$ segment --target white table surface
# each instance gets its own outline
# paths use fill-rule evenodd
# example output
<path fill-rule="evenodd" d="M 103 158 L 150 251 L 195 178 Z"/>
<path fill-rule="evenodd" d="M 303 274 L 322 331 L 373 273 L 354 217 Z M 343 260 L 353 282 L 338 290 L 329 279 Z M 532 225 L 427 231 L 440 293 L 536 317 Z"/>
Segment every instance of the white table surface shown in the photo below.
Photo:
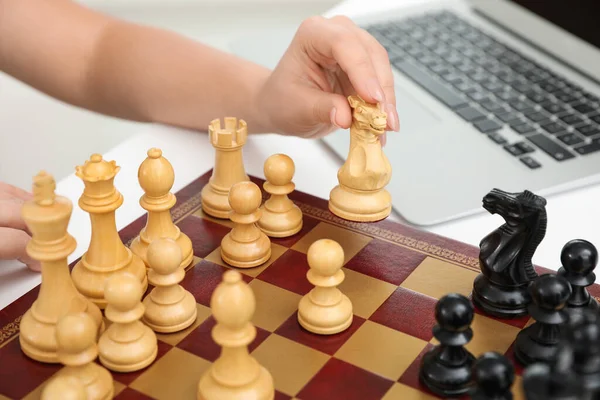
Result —
<path fill-rule="evenodd" d="M 173 191 L 177 191 L 213 167 L 214 150 L 207 140 L 207 135 L 163 126 L 149 126 L 147 130 L 118 145 L 103 155 L 108 160 L 116 160 L 121 169 L 115 180 L 115 185 L 125 198 L 124 204 L 117 211 L 117 228 L 121 229 L 146 212 L 139 206 L 138 200 L 143 193 L 137 181 L 137 169 L 146 156 L 146 151 L 153 146 L 161 148 L 165 157 L 173 164 L 176 175 Z M 296 166 L 295 182 L 297 189 L 322 198 L 328 198 L 329 192 L 337 183 L 336 175 L 339 164 L 329 154 L 320 142 L 276 135 L 259 135 L 250 137 L 244 149 L 244 160 L 247 173 L 263 178 L 263 162 L 270 154 L 285 153 L 294 159 Z M 549 220 L 546 236 L 533 257 L 534 263 L 556 270 L 559 266 L 559 254 L 564 243 L 574 238 L 584 238 L 600 245 L 600 234 L 597 228 L 600 220 L 600 184 L 587 188 L 549 197 L 547 208 Z M 427 228 L 428 231 L 478 246 L 480 239 L 503 222 L 499 217 L 484 213 L 475 216 Z M 68 258 L 70 262 L 81 256 L 87 248 L 90 238 L 89 216 L 76 205 L 84 184 L 74 174 L 57 183 L 57 193 L 72 199 L 74 207 L 68 232 L 76 238 L 78 245 L 76 251 Z M 0 310 L 40 283 L 40 274 L 31 272 L 19 262 L 0 262 Z M 342 3 L 327 13 L 354 16 L 364 10 L 364 1 L 350 0 Z M 382 0 L 372 0 L 369 4 L 369 12 L 384 8 L 390 4 L 398 5 L 398 1 Z M 321 162 L 317 163 L 309 161 L 316 156 Z M 406 4 L 419 2 L 417 0 L 404 0 Z M 89 155 L 83 155 L 81 160 L 83 164 Z"/>

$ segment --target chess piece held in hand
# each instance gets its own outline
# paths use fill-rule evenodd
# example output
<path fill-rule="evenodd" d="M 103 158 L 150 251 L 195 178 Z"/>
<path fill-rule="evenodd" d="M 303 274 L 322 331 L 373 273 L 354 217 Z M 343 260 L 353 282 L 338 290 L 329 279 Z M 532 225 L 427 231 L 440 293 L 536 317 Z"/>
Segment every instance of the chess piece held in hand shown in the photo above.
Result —
<path fill-rule="evenodd" d="M 338 172 L 337 176 L 339 184 L 330 192 L 329 207 L 331 212 L 344 219 L 359 222 L 371 222 L 385 219 L 391 212 L 391 196 L 385 188 L 391 179 L 391 164 L 382 149 L 380 138 L 386 131 L 387 117 L 384 111 L 380 110 L 378 105 L 367 103 L 359 96 L 353 95 L 347 98 L 353 110 L 353 120 L 350 129 L 350 147 L 347 159 Z"/>
<path fill-rule="evenodd" d="M 145 310 L 143 322 L 153 330 L 160 333 L 171 333 L 180 331 L 192 325 L 197 316 L 197 308 L 195 299 L 191 293 L 183 288 L 179 283 L 183 280 L 185 273 L 181 263 L 181 248 L 172 238 L 161 238 L 153 241 L 148 247 L 147 258 L 150 268 L 148 272 L 149 283 L 154 286 L 151 292 L 144 298 L 143 303 Z"/>
<path fill-rule="evenodd" d="M 232 210 L 230 218 L 235 225 L 232 229 L 221 241 L 221 258 L 229 265 L 240 268 L 249 268 L 258 266 L 268 261 L 271 256 L 271 242 L 267 235 L 259 229 L 256 223 L 260 218 L 261 212 L 260 207 L 262 199 L 262 194 L 259 187 L 251 181 L 244 181 L 233 185 L 229 193 L 229 200 Z"/>
<path fill-rule="evenodd" d="M 295 186 L 292 180 L 295 170 L 295 166 L 293 160 L 288 156 L 284 154 L 274 154 L 265 161 L 264 168 L 264 172 L 266 180 L 264 184 L 264 190 L 271 195 L 265 202 L 261 208 L 261 215 L 258 225 L 265 234 L 270 237 L 282 238 L 292 236 L 301 230 L 303 223 L 303 218 L 301 210 L 288 198 L 288 194 L 294 191 Z"/>
<path fill-rule="evenodd" d="M 228 199 L 229 192 L 234 183 L 250 180 L 245 171 L 242 149 L 246 142 L 248 130 L 246 122 L 240 118 L 239 122 L 235 117 L 225 117 L 224 122 L 225 127 L 221 127 L 221 122 L 218 118 L 210 122 L 208 129 L 208 137 L 215 150 L 215 161 L 212 175 L 208 182 L 201 191 L 202 208 L 205 213 L 215 218 L 228 219 L 231 208 Z"/>
<path fill-rule="evenodd" d="M 274 400 L 274 381 L 268 370 L 249 354 L 248 347 L 254 340 L 256 336 L 256 328 L 251 322 L 256 306 L 256 301 L 252 289 L 242 280 L 242 276 L 237 270 L 229 270 L 223 274 L 221 283 L 216 287 L 211 297 L 210 307 L 217 323 L 212 332 L 212 338 L 222 349 L 219 357 L 200 378 L 197 390 L 197 400 L 224 400 L 237 399 L 260 400 Z"/>
<path fill-rule="evenodd" d="M 33 180 L 33 199 L 22 206 L 22 217 L 32 234 L 32 238 L 27 245 L 27 253 L 34 259 L 41 262 L 41 283 L 38 297 L 24 315 L 20 323 L 20 333 L 19 337 L 20 347 L 27 356 L 39 362 L 58 363 L 57 344 L 55 335 L 56 325 L 65 313 L 84 312 L 89 315 L 97 328 L 96 333 L 101 333 L 104 329 L 101 311 L 96 305 L 78 292 L 70 276 L 67 258 L 76 249 L 76 242 L 67 230 L 73 207 L 69 199 L 55 194 L 55 182 L 53 176 L 42 170 Z"/>
<path fill-rule="evenodd" d="M 147 268 L 150 268 L 147 257 L 148 246 L 156 239 L 166 237 L 173 239 L 180 246 L 182 254 L 181 266 L 187 270 L 192 266 L 193 258 L 192 240 L 173 222 L 170 210 L 176 203 L 176 197 L 171 191 L 175 178 L 174 170 L 170 162 L 162 155 L 162 151 L 157 148 L 151 148 L 147 153 L 147 158 L 143 161 L 138 170 L 138 181 L 145 193 L 140 199 L 140 204 L 147 212 L 147 221 L 146 225 L 132 242 L 130 246 L 131 251 L 139 256 L 144 262 Z"/>

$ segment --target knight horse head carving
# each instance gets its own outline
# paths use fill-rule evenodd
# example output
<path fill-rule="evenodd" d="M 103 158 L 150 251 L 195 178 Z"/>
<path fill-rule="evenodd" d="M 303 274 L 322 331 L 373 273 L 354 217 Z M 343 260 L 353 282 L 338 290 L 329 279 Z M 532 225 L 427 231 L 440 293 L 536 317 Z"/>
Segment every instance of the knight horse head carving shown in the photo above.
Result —
<path fill-rule="evenodd" d="M 376 136 L 380 136 L 386 132 L 387 120 L 387 116 L 385 112 L 380 109 L 378 105 L 365 102 L 359 95 L 352 95 L 347 98 L 353 111 L 353 124 L 362 131 L 366 132 L 370 132 Z"/>
<path fill-rule="evenodd" d="M 538 276 L 532 262 L 532 256 L 545 235 L 547 223 L 546 207 L 546 200 L 528 190 L 516 193 L 512 193 L 493 188 L 483 199 L 483 208 L 491 214 L 500 215 L 506 222 L 481 240 L 479 258 L 481 273 L 474 282 L 474 300 L 476 304 L 491 313 L 499 316 L 518 315 L 525 313 L 529 297 L 526 291 L 528 284 Z"/>

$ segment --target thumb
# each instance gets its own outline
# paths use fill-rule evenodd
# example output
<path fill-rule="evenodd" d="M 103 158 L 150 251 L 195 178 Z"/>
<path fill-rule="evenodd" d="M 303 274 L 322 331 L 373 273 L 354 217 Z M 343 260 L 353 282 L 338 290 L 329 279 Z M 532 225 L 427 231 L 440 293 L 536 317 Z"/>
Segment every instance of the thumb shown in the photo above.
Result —
<path fill-rule="evenodd" d="M 33 259 L 27 254 L 26 247 L 31 238 L 26 232 L 22 230 L 4 227 L 0 227 L 0 260 L 18 260 L 28 266 L 32 271 L 40 271 L 41 267 L 39 262 Z"/>
<path fill-rule="evenodd" d="M 316 122 L 341 128 L 346 129 L 350 127 L 352 120 L 352 111 L 346 98 L 342 95 L 334 93 L 313 90 L 310 95 L 305 104 L 313 104 L 313 118 L 316 118 Z"/>

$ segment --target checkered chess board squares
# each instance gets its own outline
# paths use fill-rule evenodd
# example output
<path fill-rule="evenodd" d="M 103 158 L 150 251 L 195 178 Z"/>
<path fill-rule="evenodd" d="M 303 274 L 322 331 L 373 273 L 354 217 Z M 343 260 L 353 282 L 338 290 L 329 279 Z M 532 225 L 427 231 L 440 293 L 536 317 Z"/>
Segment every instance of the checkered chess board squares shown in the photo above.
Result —
<path fill-rule="evenodd" d="M 251 269 L 239 269 L 256 296 L 256 311 L 252 321 L 257 329 L 257 336 L 248 351 L 273 374 L 278 399 L 383 399 L 422 400 L 438 398 L 425 392 L 418 382 L 419 362 L 423 354 L 437 343 L 431 333 L 434 325 L 434 309 L 437 299 L 450 292 L 457 292 L 469 296 L 477 272 L 471 268 L 441 259 L 434 255 L 305 215 L 303 231 L 291 238 L 272 239 L 272 257 L 265 265 Z M 117 399 L 195 399 L 199 378 L 219 355 L 220 349 L 211 338 L 211 330 L 215 324 L 210 308 L 210 296 L 229 267 L 220 258 L 220 241 L 230 230 L 231 222 L 209 218 L 200 209 L 178 221 L 178 227 L 192 239 L 195 254 L 194 265 L 187 273 L 181 284 L 195 296 L 199 315 L 194 324 L 184 331 L 169 335 L 158 334 L 159 352 L 156 361 L 145 370 L 127 374 L 113 373 Z M 336 240 L 345 251 L 344 281 L 339 287 L 352 301 L 354 312 L 353 324 L 344 332 L 330 336 L 315 335 L 302 329 L 297 321 L 297 309 L 300 299 L 313 288 L 305 277 L 309 268 L 306 258 L 308 247 L 321 237 Z M 512 344 L 519 330 L 529 322 L 528 318 L 508 322 L 494 319 L 477 312 L 473 324 L 474 338 L 466 347 L 477 356 L 487 351 L 496 351 L 509 355 Z M 15 373 L 31 374 L 30 387 L 1 384 L 3 393 L 10 393 L 11 398 L 37 399 L 44 383 L 61 367 L 19 360 Z M 0 357 L 6 365 L 11 365 L 10 358 L 23 357 L 16 339 L 0 348 Z M 520 380 L 518 376 L 515 385 L 515 400 L 524 398 L 519 388 Z M 12 372 L 3 371 L 2 380 Z"/>

